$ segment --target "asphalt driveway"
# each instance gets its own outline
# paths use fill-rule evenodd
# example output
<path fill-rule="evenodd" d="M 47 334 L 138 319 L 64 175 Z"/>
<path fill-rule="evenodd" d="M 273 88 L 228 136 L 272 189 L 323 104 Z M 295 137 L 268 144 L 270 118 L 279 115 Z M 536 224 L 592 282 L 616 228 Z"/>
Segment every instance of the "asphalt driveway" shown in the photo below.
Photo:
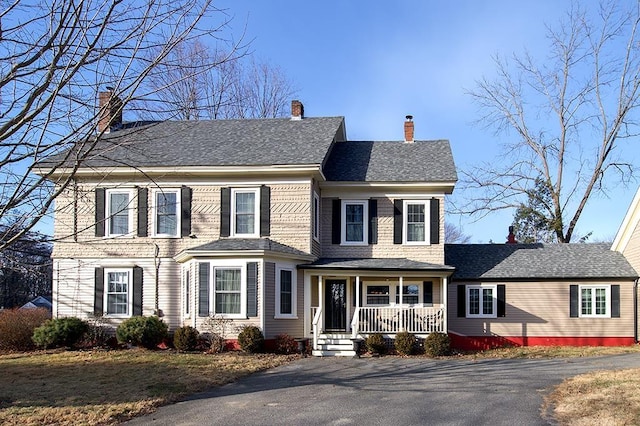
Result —
<path fill-rule="evenodd" d="M 328 358 L 309 358 L 248 377 L 231 384 L 192 396 L 189 400 L 161 408 L 154 414 L 134 419 L 129 425 L 416 425 L 538 425 L 555 424 L 548 414 L 542 412 L 543 396 L 565 378 L 589 371 L 640 367 L 640 356 L 635 353 L 607 357 L 516 360 L 493 359 L 472 361 L 455 359 L 439 360 L 388 357 L 360 359 Z"/>

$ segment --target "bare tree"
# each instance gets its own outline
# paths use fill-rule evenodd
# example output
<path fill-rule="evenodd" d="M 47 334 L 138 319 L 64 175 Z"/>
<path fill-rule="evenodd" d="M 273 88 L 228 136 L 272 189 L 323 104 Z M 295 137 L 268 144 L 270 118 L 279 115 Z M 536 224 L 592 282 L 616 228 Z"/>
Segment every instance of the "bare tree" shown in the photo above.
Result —
<path fill-rule="evenodd" d="M 463 232 L 462 228 L 459 227 L 450 222 L 445 222 L 445 243 L 450 244 L 466 244 L 470 242 L 471 237 Z"/>
<path fill-rule="evenodd" d="M 510 138 L 501 161 L 476 167 L 463 173 L 462 187 L 473 190 L 476 194 L 467 205 L 458 207 L 459 211 L 481 215 L 500 209 L 518 208 L 541 180 L 550 191 L 549 205 L 539 204 L 536 214 L 545 218 L 560 243 L 569 243 L 574 235 L 576 225 L 588 202 L 597 192 L 604 193 L 615 178 L 627 182 L 633 174 L 633 166 L 624 158 L 625 139 L 637 136 L 638 110 L 640 91 L 640 39 L 637 31 L 640 15 L 638 1 L 625 4 L 612 0 L 602 3 L 595 11 L 586 11 L 574 3 L 557 29 L 548 27 L 549 49 L 547 58 L 535 59 L 527 53 L 508 60 L 496 58 L 497 76 L 496 80 L 482 79 L 470 94 L 482 111 L 481 122 Z"/>
<path fill-rule="evenodd" d="M 56 196 L 67 188 L 73 180 L 75 171 L 91 153 L 99 136 L 97 119 L 99 111 L 95 106 L 98 91 L 110 86 L 120 109 L 131 100 L 152 95 L 142 83 L 157 74 L 157 68 L 177 46 L 195 37 L 206 35 L 221 39 L 230 21 L 224 11 L 214 8 L 209 0 L 91 0 L 85 1 L 61 0 L 14 0 L 0 2 L 0 224 L 7 226 L 0 234 L 0 250 L 22 237 L 49 211 Z M 58 164 L 47 164 L 48 170 L 40 176 L 33 173 L 41 160 L 63 152 L 67 153 Z M 209 17 L 206 30 L 198 29 L 202 17 Z M 174 82 L 166 81 L 166 88 L 185 80 L 178 76 Z M 237 45 L 228 46 L 227 51 L 234 52 Z"/>
<path fill-rule="evenodd" d="M 184 43 L 172 52 L 158 67 L 158 72 L 145 83 L 156 93 L 154 99 L 142 99 L 137 107 L 141 112 L 140 117 L 148 117 L 151 111 L 155 119 L 180 119 L 185 120 L 247 118 L 272 118 L 284 116 L 288 113 L 289 103 L 296 93 L 292 82 L 281 68 L 265 61 L 258 62 L 251 56 L 209 48 L 198 39 Z M 181 81 L 179 85 L 169 84 L 177 80 Z M 215 66 L 204 66 L 204 64 L 215 64 Z"/>

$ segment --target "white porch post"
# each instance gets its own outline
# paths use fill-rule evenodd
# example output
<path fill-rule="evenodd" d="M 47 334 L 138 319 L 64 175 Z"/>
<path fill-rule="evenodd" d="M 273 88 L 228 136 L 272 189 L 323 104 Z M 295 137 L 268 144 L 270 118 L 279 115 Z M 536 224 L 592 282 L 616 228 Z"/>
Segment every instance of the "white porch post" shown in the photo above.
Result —
<path fill-rule="evenodd" d="M 355 280 L 356 292 L 355 296 L 356 298 L 355 300 L 356 304 L 356 308 L 360 308 L 360 292 L 361 294 L 360 285 L 360 277 L 358 276 L 356 276 L 356 282 Z"/>
<path fill-rule="evenodd" d="M 443 277 L 442 284 L 442 297 L 444 309 L 443 322 L 444 333 L 448 333 L 448 279 L 447 277 Z"/>
<path fill-rule="evenodd" d="M 401 307 L 404 302 L 403 297 L 403 276 L 399 276 L 399 302 Z M 400 319 L 399 330 L 397 331 L 405 331 L 404 314 L 403 316 L 402 311 L 399 312 Z"/>
<path fill-rule="evenodd" d="M 311 316 L 311 274 L 305 271 L 304 275 L 303 292 L 304 316 L 304 330 L 303 337 L 308 337 L 312 328 L 311 323 L 313 319 Z"/>
<path fill-rule="evenodd" d="M 318 308 L 321 312 L 319 319 L 318 329 L 323 331 L 324 317 L 324 279 L 321 274 L 318 278 Z"/>
<path fill-rule="evenodd" d="M 360 302 L 360 278 L 357 274 L 355 282 L 355 305 L 356 307 L 351 322 L 351 326 L 352 338 L 356 338 L 359 331 Z"/>

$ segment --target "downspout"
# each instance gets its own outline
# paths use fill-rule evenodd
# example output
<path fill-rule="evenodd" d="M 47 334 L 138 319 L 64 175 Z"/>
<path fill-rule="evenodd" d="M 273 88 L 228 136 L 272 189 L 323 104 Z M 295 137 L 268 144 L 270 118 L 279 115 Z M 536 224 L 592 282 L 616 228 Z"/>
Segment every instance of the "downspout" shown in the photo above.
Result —
<path fill-rule="evenodd" d="M 633 293 L 634 315 L 634 343 L 638 344 L 638 302 L 637 298 L 638 292 L 638 284 L 640 280 L 640 278 L 639 278 L 634 281 Z"/>
<path fill-rule="evenodd" d="M 162 313 L 159 309 L 159 270 L 160 266 L 159 257 L 159 253 L 160 249 L 157 243 L 154 243 L 154 256 L 155 278 L 155 300 L 154 311 L 155 315 L 159 317 L 163 317 Z"/>

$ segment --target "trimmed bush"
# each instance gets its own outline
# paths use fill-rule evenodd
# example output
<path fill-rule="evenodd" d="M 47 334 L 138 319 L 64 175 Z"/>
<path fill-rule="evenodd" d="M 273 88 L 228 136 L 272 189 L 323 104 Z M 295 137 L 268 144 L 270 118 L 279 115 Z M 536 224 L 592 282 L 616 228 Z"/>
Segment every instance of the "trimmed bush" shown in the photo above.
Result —
<path fill-rule="evenodd" d="M 208 342 L 208 350 L 212 353 L 223 353 L 226 349 L 225 343 L 225 339 L 220 334 L 216 333 L 210 333 L 207 338 Z"/>
<path fill-rule="evenodd" d="M 293 354 L 298 352 L 298 344 L 293 337 L 285 333 L 276 336 L 275 341 L 275 347 L 276 353 L 281 354 Z"/>
<path fill-rule="evenodd" d="M 51 316 L 47 309 L 40 308 L 34 309 L 7 309 L 0 312 L 0 350 L 19 351 L 23 351 L 32 350 L 35 346 L 32 339 L 35 329 L 44 323 Z"/>
<path fill-rule="evenodd" d="M 417 340 L 415 335 L 405 331 L 397 334 L 394 343 L 395 348 L 398 353 L 404 355 L 410 355 L 414 353 Z"/>
<path fill-rule="evenodd" d="M 127 343 L 138 346 L 142 346 L 149 349 L 155 349 L 164 339 L 168 337 L 168 326 L 156 316 L 145 317 L 141 316 L 135 316 L 126 320 L 117 327 L 116 336 L 120 343 Z"/>
<path fill-rule="evenodd" d="M 194 328 L 190 326 L 186 326 L 175 329 L 173 342 L 175 348 L 179 351 L 193 351 L 197 348 L 198 344 L 199 332 Z"/>
<path fill-rule="evenodd" d="M 42 325 L 38 327 L 34 330 L 32 339 L 37 346 L 45 348 L 66 347 L 74 347 L 84 336 L 89 330 L 89 324 L 77 317 L 62 317 L 48 320 Z"/>
<path fill-rule="evenodd" d="M 379 333 L 375 333 L 369 335 L 365 340 L 365 346 L 370 353 L 385 354 L 387 349 L 385 339 L 383 335 Z"/>
<path fill-rule="evenodd" d="M 433 357 L 449 355 L 451 350 L 450 343 L 450 339 L 448 334 L 437 332 L 428 335 L 424 342 L 424 348 L 426 355 Z"/>
<path fill-rule="evenodd" d="M 264 337 L 261 331 L 258 327 L 254 326 L 246 326 L 242 328 L 242 331 L 238 335 L 238 342 L 242 350 L 248 353 L 257 353 L 262 352 L 264 345 Z"/>

